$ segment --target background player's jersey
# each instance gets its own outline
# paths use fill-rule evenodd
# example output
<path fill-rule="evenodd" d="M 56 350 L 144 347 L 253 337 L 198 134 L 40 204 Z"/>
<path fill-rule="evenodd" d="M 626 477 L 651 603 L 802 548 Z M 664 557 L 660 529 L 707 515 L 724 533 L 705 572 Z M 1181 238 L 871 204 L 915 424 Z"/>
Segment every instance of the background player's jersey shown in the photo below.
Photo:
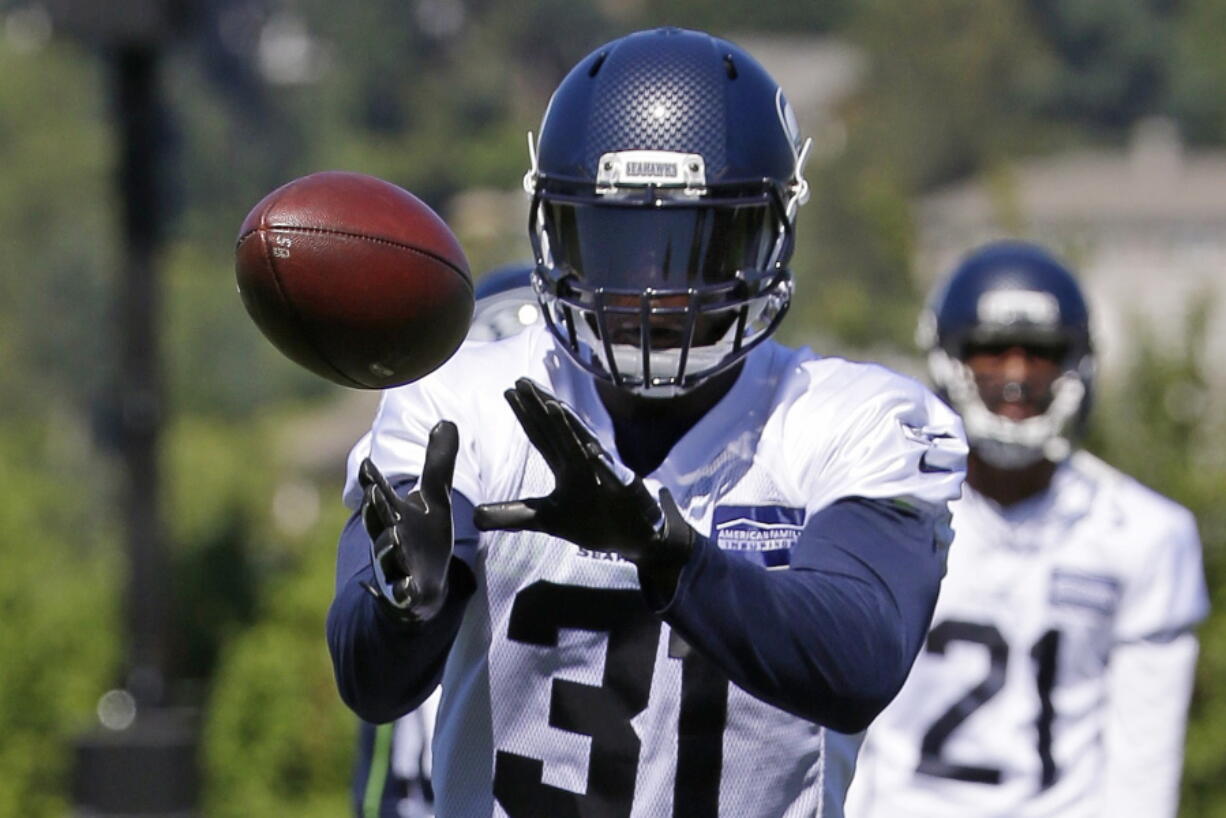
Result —
<path fill-rule="evenodd" d="M 969 488 L 953 507 L 955 538 L 929 637 L 900 695 L 870 726 L 846 813 L 853 818 L 909 816 L 1103 816 L 1110 708 L 1112 659 L 1121 647 L 1152 642 L 1156 647 L 1185 633 L 1208 612 L 1197 531 L 1190 513 L 1082 451 L 1058 467 L 1050 490 L 1005 511 Z M 1177 705 L 1172 716 L 1153 728 L 1175 732 L 1176 749 L 1182 737 L 1182 713 Z M 1126 737 L 1138 753 L 1137 743 L 1164 740 L 1155 734 Z M 1159 814 L 1135 804 L 1119 815 Z M 1169 690 L 1169 697 L 1186 697 L 1186 690 Z M 1145 685 L 1148 680 L 1136 677 L 1127 684 Z"/>
<path fill-rule="evenodd" d="M 377 725 L 365 722 L 360 722 L 358 750 L 353 781 L 354 815 L 358 818 L 434 818 L 432 783 L 432 738 L 436 714 L 442 688 L 435 690 L 419 707 L 392 722 Z"/>
<path fill-rule="evenodd" d="M 732 816 L 838 816 L 859 741 L 797 718 L 744 693 L 670 631 L 645 605 L 633 564 L 538 533 L 483 533 L 473 565 L 478 585 L 446 665 L 434 750 L 434 781 L 439 814 L 453 816 L 524 814 L 523 804 L 556 803 L 550 814 L 631 815 L 637 818 L 713 814 Z M 754 351 L 732 390 L 675 445 L 668 458 L 645 482 L 653 493 L 668 486 L 690 523 L 718 544 L 768 568 L 784 569 L 806 518 L 842 497 L 900 498 L 941 510 L 959 491 L 964 444 L 957 418 L 921 385 L 878 367 L 814 357 L 769 343 Z M 456 421 L 461 439 L 453 487 L 475 504 L 549 494 L 554 477 L 520 429 L 501 393 L 521 374 L 537 380 L 573 408 L 613 452 L 612 426 L 589 377 L 574 367 L 546 332 L 536 327 L 513 339 L 466 347 L 436 374 L 385 395 L 373 429 L 372 457 L 389 478 L 419 473 L 428 431 L 441 417 Z M 354 508 L 359 500 L 352 470 L 346 498 Z"/>

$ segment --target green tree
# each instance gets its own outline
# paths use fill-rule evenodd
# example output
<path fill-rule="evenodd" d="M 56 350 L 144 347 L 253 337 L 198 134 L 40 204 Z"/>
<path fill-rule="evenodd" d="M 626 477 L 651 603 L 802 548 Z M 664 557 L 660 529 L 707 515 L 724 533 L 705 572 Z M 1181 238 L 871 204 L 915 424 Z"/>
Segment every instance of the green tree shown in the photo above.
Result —
<path fill-rule="evenodd" d="M 1042 90 L 1037 100 L 1040 111 L 1052 117 L 1077 122 L 1094 130 L 1119 132 L 1143 116 L 1169 113 L 1176 13 L 1180 4 L 1168 0 L 1024 0 L 1025 15 L 1057 61 L 1058 73 Z"/>
<path fill-rule="evenodd" d="M 281 578 L 267 588 L 258 622 L 238 635 L 226 648 L 210 694 L 204 744 L 206 813 L 217 818 L 259 815 L 334 816 L 347 814 L 348 784 L 353 765 L 357 720 L 338 697 L 324 640 L 324 619 L 332 588 L 336 537 L 343 521 L 343 511 L 337 503 L 297 546 L 299 559 L 282 566 Z"/>
<path fill-rule="evenodd" d="M 0 166 L 0 243 L 5 249 L 0 265 L 0 369 L 10 388 L 0 389 L 0 404 L 6 416 L 16 412 L 33 415 L 43 411 L 49 400 L 66 401 L 77 411 L 85 411 L 108 369 L 108 360 L 98 352 L 109 341 L 106 292 L 115 252 L 108 171 L 111 140 L 107 125 L 103 78 L 85 55 L 73 48 L 57 44 L 34 54 L 0 44 Z"/>
<path fill-rule="evenodd" d="M 806 339 L 806 333 L 834 335 L 833 345 L 856 350 L 885 346 L 909 350 L 919 299 L 909 274 L 915 248 L 912 203 L 929 187 L 990 168 L 1017 154 L 1053 143 L 1054 137 L 1043 124 L 1028 117 L 1037 89 L 1051 77 L 1051 62 L 1028 29 L 1017 4 L 938 0 L 871 0 L 857 5 L 842 33 L 863 50 L 868 68 L 860 90 L 840 110 L 847 129 L 845 151 L 810 171 L 813 200 L 801 213 L 800 246 L 796 259 L 798 303 L 788 331 L 790 338 Z"/>
<path fill-rule="evenodd" d="M 0 504 L 0 542 L 4 542 L 4 570 L 0 570 L 0 610 L 5 618 L 0 637 L 3 666 L 0 678 L 0 815 L 35 818 L 63 815 L 65 808 L 72 736 L 85 728 L 100 694 L 115 682 L 118 655 L 115 541 L 97 499 L 88 495 L 90 472 L 84 471 L 71 446 L 72 429 L 30 425 L 11 425 L 0 434 L 0 484 L 5 485 L 5 499 Z"/>
<path fill-rule="evenodd" d="M 1226 31 L 1226 3 L 1222 0 L 1187 0 L 1182 5 L 1183 11 L 1175 22 L 1175 39 L 1171 87 L 1173 112 L 1178 114 L 1188 137 L 1198 143 L 1220 146 L 1226 142 L 1226 100 L 1219 90 L 1226 82 L 1226 55 L 1221 47 L 1221 32 Z"/>
<path fill-rule="evenodd" d="M 1226 588 L 1226 513 L 1220 500 L 1226 481 L 1226 437 L 1221 411 L 1215 408 L 1213 387 L 1208 377 L 1206 333 L 1210 298 L 1195 301 L 1182 344 L 1164 346 L 1141 327 L 1137 352 L 1124 377 L 1109 386 L 1094 417 L 1090 447 L 1137 479 L 1187 506 L 1196 516 L 1204 549 L 1206 576 L 1211 600 L 1219 603 L 1201 629 L 1201 654 L 1189 724 L 1181 815 L 1196 818 L 1221 815 L 1226 802 L 1226 758 L 1222 754 L 1220 736 L 1226 720 L 1226 692 L 1220 683 L 1226 668 L 1226 611 L 1219 605 Z"/>

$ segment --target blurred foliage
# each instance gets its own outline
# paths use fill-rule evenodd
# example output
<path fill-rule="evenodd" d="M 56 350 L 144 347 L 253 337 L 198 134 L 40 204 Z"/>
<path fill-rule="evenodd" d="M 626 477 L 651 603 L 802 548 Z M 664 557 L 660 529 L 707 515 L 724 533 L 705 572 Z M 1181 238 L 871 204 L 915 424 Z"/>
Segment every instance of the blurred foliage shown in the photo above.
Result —
<path fill-rule="evenodd" d="M 824 32 L 835 30 L 847 21 L 855 4 L 854 0 L 828 0 L 822 3 L 765 3 L 739 0 L 714 4 L 700 0 L 640 0 L 628 3 L 608 3 L 610 7 L 622 6 L 623 12 L 618 16 L 634 22 L 634 28 L 652 25 L 670 25 L 708 31 L 723 36 L 730 36 L 736 32 L 763 31 L 779 33 Z"/>
<path fill-rule="evenodd" d="M 1226 758 L 1219 735 L 1226 722 L 1226 689 L 1221 682 L 1226 672 L 1226 612 L 1222 608 L 1222 591 L 1226 586 L 1226 510 L 1220 501 L 1226 482 L 1226 417 L 1216 406 L 1206 375 L 1207 298 L 1195 303 L 1181 344 L 1173 348 L 1157 341 L 1144 326 L 1137 329 L 1141 339 L 1127 374 L 1099 397 L 1087 446 L 1110 462 L 1194 511 L 1204 547 L 1206 578 L 1215 609 L 1201 631 L 1201 656 L 1197 671 L 1197 684 L 1189 721 L 1182 815 L 1198 818 L 1222 815 L 1226 800 Z"/>
<path fill-rule="evenodd" d="M 245 630 L 228 648 L 214 683 L 204 741 L 204 761 L 206 781 L 206 813 L 217 818 L 246 818 L 253 815 L 340 816 L 348 813 L 348 783 L 352 768 L 357 722 L 338 697 L 323 635 L 327 602 L 332 592 L 336 534 L 344 521 L 341 505 L 334 502 L 320 524 L 296 546 L 303 557 L 297 569 L 270 583 L 264 598 L 259 623 Z"/>
<path fill-rule="evenodd" d="M 1196 142 L 1220 145 L 1226 142 L 1226 96 L 1219 92 L 1226 80 L 1226 52 L 1221 47 L 1221 33 L 1226 30 L 1226 4 L 1218 0 L 1185 0 L 1180 4 L 1183 10 L 1173 23 L 1176 30 L 1171 83 L 1172 110 L 1177 114 L 1187 136 Z"/>
<path fill-rule="evenodd" d="M 107 521 L 104 504 L 88 490 L 102 476 L 82 471 L 73 451 L 62 447 L 61 429 L 32 425 L 6 427 L 0 434 L 0 483 L 6 490 L 0 508 L 0 540 L 4 545 L 4 570 L 0 571 L 0 657 L 0 772 L 0 815 L 40 817 L 65 814 L 71 737 L 85 726 L 100 695 L 116 681 L 119 641 L 115 530 Z"/>
<path fill-rule="evenodd" d="M 1140 117 L 1168 112 L 1175 33 L 1174 23 L 1179 3 L 1174 0 L 1139 0 L 1127 3 L 1104 3 L 1097 0 L 1029 0 L 1024 4 L 1028 19 L 1050 47 L 1057 62 L 1058 75 L 1041 89 L 1040 104 L 1045 113 L 1095 128 L 1121 129 Z"/>
<path fill-rule="evenodd" d="M 989 169 L 1026 151 L 1041 151 L 1058 142 L 1062 125 L 1036 116 L 1038 91 L 1054 80 L 1054 59 L 1036 33 L 1028 29 L 1021 3 L 984 3 L 973 0 L 867 0 L 856 5 L 845 35 L 867 52 L 869 68 L 860 92 L 845 104 L 846 150 L 812 172 L 813 200 L 802 213 L 801 246 L 797 259 L 800 319 L 791 326 L 819 327 L 836 337 L 838 345 L 859 349 L 883 344 L 910 350 L 918 299 L 910 272 L 915 246 L 912 208 L 919 193 L 935 185 Z"/>
<path fill-rule="evenodd" d="M 372 173 L 406 186 L 446 215 L 462 192 L 515 190 L 527 163 L 523 134 L 536 128 L 551 90 L 576 60 L 612 36 L 652 24 L 686 25 L 733 37 L 772 33 L 840 38 L 864 50 L 867 68 L 857 91 L 836 110 L 843 147 L 818 154 L 810 168 L 813 199 L 801 212 L 795 266 L 799 295 L 783 337 L 846 354 L 908 356 L 920 297 L 910 270 L 916 246 L 913 203 L 934 186 L 976 175 L 1007 188 L 1017 159 L 1074 145 L 1121 144 L 1138 117 L 1167 113 L 1199 145 L 1226 145 L 1225 0 L 871 0 L 767 5 L 747 0 L 536 0 L 513 4 L 481 0 L 390 0 L 337 7 L 319 0 L 211 0 L 163 58 L 165 227 L 160 320 L 169 417 L 163 455 L 175 633 L 171 670 L 182 696 L 207 705 L 204 751 L 209 815 L 343 815 L 354 725 L 335 693 L 322 635 L 341 509 L 335 501 L 340 455 L 322 478 L 272 433 L 290 420 L 335 404 L 340 390 L 286 363 L 257 333 L 233 294 L 232 249 L 238 224 L 265 192 L 302 174 L 331 167 Z M 7 424 L 0 436 L 0 528 L 6 544 L 0 587 L 5 662 L 0 687 L 0 816 L 63 814 L 68 738 L 88 723 L 96 697 L 121 675 L 119 522 L 112 493 L 113 284 L 117 262 L 111 74 L 105 56 L 49 34 L 36 4 L 0 0 L 0 243 L 0 406 Z M 1100 392 L 1090 448 L 1198 513 L 1214 597 L 1226 586 L 1226 522 L 1218 500 L 1226 480 L 1222 402 L 1206 381 L 1203 315 L 1179 350 L 1146 342 L 1130 371 Z M 1216 738 L 1226 721 L 1226 610 L 1207 623 L 1188 748 L 1186 816 L 1226 813 L 1226 760 Z M 477 270 L 523 256 L 526 243 L 491 232 L 475 242 Z M 506 219 L 494 197 L 487 220 Z"/>
<path fill-rule="evenodd" d="M 259 434 L 267 425 L 252 423 L 240 428 L 211 419 L 184 415 L 167 432 L 165 465 L 170 475 L 165 498 L 170 540 L 179 546 L 173 550 L 172 570 L 176 581 L 171 613 L 179 631 L 171 659 L 176 677 L 195 680 L 208 679 L 226 638 L 253 621 L 256 612 L 258 576 L 294 560 L 270 542 L 267 487 L 273 479 L 267 466 L 268 436 Z"/>
<path fill-rule="evenodd" d="M 100 68 L 71 46 L 54 45 L 35 56 L 0 47 L 0 173 L 0 233 L 5 251 L 0 257 L 0 370 L 10 388 L 0 389 L 0 407 L 6 415 L 39 413 L 49 396 L 72 402 L 77 412 L 86 409 L 90 392 L 100 384 L 110 362 L 98 353 L 108 345 L 107 290 L 114 265 L 115 241 L 109 161 L 113 150 Z"/>

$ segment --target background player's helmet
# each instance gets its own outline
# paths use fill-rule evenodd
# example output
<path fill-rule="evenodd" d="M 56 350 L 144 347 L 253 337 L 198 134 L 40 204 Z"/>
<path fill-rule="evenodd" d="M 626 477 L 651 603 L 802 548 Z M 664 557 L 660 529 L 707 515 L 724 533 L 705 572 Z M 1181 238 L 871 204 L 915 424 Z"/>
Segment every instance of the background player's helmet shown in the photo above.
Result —
<path fill-rule="evenodd" d="M 917 339 L 928 354 L 929 373 L 937 390 L 963 418 L 968 438 L 976 453 L 987 462 L 1000 468 L 1017 469 L 1045 458 L 1057 463 L 1068 456 L 1089 410 L 1094 364 L 1087 304 L 1075 277 L 1059 260 L 1038 245 L 1017 241 L 1003 241 L 988 244 L 968 255 L 936 291 L 921 319 Z M 1053 384 L 1050 403 L 1042 414 L 1018 421 L 994 413 L 987 408 L 965 361 L 969 350 L 977 346 L 1002 344 L 1045 347 L 1056 351 L 1062 373 Z"/>
<path fill-rule="evenodd" d="M 490 341 L 517 334 L 540 318 L 541 310 L 532 283 L 533 263 L 521 262 L 498 267 L 482 276 L 476 283 L 474 293 L 476 302 L 471 326 L 467 338 L 474 340 Z"/>
<path fill-rule="evenodd" d="M 802 171 L 809 143 L 802 144 L 793 113 L 776 82 L 742 48 L 704 33 L 668 28 L 630 34 L 596 50 L 575 67 L 552 95 L 533 154 L 524 187 L 532 194 L 529 229 L 536 258 L 535 281 L 550 329 L 581 367 L 621 387 L 652 396 L 676 395 L 734 364 L 775 330 L 791 302 L 792 280 L 787 266 L 792 250 L 796 210 L 808 196 Z"/>

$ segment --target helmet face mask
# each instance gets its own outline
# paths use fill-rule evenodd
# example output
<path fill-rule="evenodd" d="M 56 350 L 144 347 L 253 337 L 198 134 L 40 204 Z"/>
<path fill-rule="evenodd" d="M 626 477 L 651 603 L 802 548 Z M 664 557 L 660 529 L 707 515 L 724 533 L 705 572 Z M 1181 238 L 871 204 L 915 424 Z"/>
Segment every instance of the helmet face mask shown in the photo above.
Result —
<path fill-rule="evenodd" d="M 1083 429 L 1089 406 L 1094 374 L 1094 361 L 1085 300 L 1072 274 L 1043 248 L 1023 242 L 996 242 L 969 255 L 945 283 L 922 318 L 917 340 L 927 350 L 930 376 L 938 392 L 962 417 L 973 451 L 983 461 L 998 468 L 1015 471 L 1045 460 L 1058 463 L 1068 457 Z M 1010 348 L 1020 348 L 1029 359 L 1039 359 L 1021 379 L 971 366 L 974 360 L 1006 353 Z"/>
<path fill-rule="evenodd" d="M 775 331 L 791 303 L 792 279 L 786 264 L 792 252 L 795 211 L 808 192 L 801 177 L 804 156 L 790 111 L 777 86 L 749 56 L 733 45 L 698 32 L 665 29 L 635 34 L 609 44 L 575 68 L 555 93 L 544 121 L 540 145 L 531 145 L 533 165 L 524 182 L 531 195 L 529 233 L 537 260 L 535 283 L 549 328 L 576 362 L 597 377 L 644 396 L 665 397 L 684 392 L 732 366 Z M 779 124 L 777 131 L 751 117 L 768 110 Z"/>
<path fill-rule="evenodd" d="M 532 236 L 547 321 L 574 357 L 586 370 L 631 390 L 660 397 L 681 392 L 730 366 L 774 331 L 787 309 L 792 291 L 791 274 L 777 262 L 790 253 L 792 234 L 783 203 L 775 191 L 764 188 L 755 197 L 741 192 L 714 199 L 678 196 L 652 188 L 602 201 L 551 193 L 547 184 L 539 188 L 532 210 Z"/>
<path fill-rule="evenodd" d="M 939 392 L 960 413 L 973 450 L 982 460 L 998 468 L 1012 470 L 1024 468 L 1045 459 L 1052 462 L 1059 462 L 1069 457 L 1078 434 L 1087 403 L 1089 378 L 1083 371 L 1065 371 L 1052 382 L 1043 411 L 1023 419 L 1012 419 L 994 410 L 984 398 L 983 390 L 974 373 L 966 363 L 937 348 L 929 353 L 929 370 Z"/>

